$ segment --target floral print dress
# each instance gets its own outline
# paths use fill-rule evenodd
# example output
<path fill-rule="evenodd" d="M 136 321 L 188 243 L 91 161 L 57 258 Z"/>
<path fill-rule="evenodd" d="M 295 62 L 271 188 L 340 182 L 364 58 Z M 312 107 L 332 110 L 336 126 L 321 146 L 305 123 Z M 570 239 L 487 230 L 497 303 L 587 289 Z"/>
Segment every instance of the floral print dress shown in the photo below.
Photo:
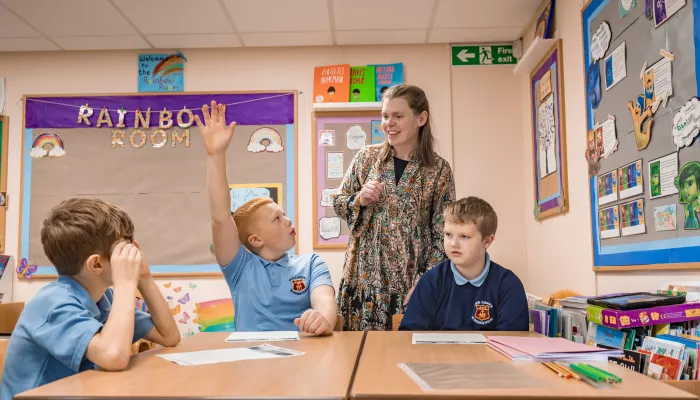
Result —
<path fill-rule="evenodd" d="M 344 317 L 344 330 L 392 330 L 392 315 L 404 313 L 404 297 L 427 270 L 445 258 L 442 232 L 444 207 L 455 199 L 455 187 L 452 172 L 448 163 L 436 154 L 436 166 L 429 167 L 420 165 L 417 153 L 413 153 L 398 183 L 396 183 L 393 152 L 387 161 L 380 160 L 382 145 L 372 145 L 364 148 L 357 153 L 347 171 L 337 194 L 333 198 L 334 210 L 339 217 L 346 221 L 351 232 L 337 299 L 339 313 Z M 380 201 L 364 207 L 360 206 L 359 193 L 363 185 L 369 180 L 377 180 L 385 184 L 385 191 Z"/>

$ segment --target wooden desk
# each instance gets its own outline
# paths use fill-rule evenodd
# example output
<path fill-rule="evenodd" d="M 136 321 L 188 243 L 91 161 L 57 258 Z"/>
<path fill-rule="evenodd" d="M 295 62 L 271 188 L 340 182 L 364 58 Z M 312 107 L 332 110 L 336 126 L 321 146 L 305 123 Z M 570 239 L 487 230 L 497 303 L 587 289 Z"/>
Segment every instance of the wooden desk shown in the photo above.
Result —
<path fill-rule="evenodd" d="M 180 366 L 153 355 L 159 354 L 238 347 L 248 347 L 259 343 L 225 343 L 226 333 L 202 333 L 186 338 L 175 348 L 158 348 L 133 356 L 127 370 L 119 372 L 87 371 L 73 376 L 23 393 L 17 399 L 95 398 L 120 397 L 201 398 L 256 398 L 341 399 L 346 398 L 364 334 L 363 332 L 336 332 L 330 337 L 302 337 L 301 341 L 270 342 L 275 345 L 305 352 L 304 356 L 263 360 L 253 360 L 197 366 Z"/>
<path fill-rule="evenodd" d="M 624 379 L 618 389 L 606 390 L 597 390 L 582 382 L 560 378 L 544 366 L 537 362 L 513 362 L 484 345 L 412 345 L 412 332 L 368 332 L 351 392 L 352 398 L 377 399 L 418 397 L 422 399 L 441 398 L 461 398 L 498 399 L 518 398 L 541 399 L 579 399 L 583 398 L 610 399 L 696 399 L 691 394 L 621 367 L 604 363 L 590 363 L 604 368 Z M 533 389 L 491 389 L 425 392 L 404 372 L 396 365 L 400 363 L 479 363 L 499 361 L 512 364 L 526 373 L 540 380 L 549 387 Z M 515 334 L 537 337 L 542 336 L 533 332 L 519 332 Z M 484 334 L 503 335 L 507 332 L 492 332 Z"/>

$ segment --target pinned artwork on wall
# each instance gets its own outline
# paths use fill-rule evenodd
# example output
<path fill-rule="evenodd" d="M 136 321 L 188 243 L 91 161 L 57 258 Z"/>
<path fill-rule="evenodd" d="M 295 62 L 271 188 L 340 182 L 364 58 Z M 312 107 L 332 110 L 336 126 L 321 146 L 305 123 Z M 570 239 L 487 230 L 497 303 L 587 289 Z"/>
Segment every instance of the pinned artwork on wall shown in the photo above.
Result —
<path fill-rule="evenodd" d="M 62 139 L 56 133 L 50 132 L 45 132 L 40 134 L 33 140 L 31 149 L 29 154 L 33 158 L 56 157 L 63 157 L 66 153 L 64 143 Z"/>
<path fill-rule="evenodd" d="M 700 202 L 698 190 L 698 182 L 700 182 L 700 162 L 693 161 L 686 164 L 680 169 L 679 174 L 675 181 L 675 185 L 679 192 L 678 203 L 682 205 L 684 209 L 684 230 L 696 230 L 700 229 L 700 223 L 697 216 L 700 212 Z"/>
<path fill-rule="evenodd" d="M 248 151 L 253 153 L 268 152 L 275 153 L 282 152 L 284 148 L 281 136 L 277 131 L 271 128 L 264 127 L 257 130 L 250 136 L 249 143 L 247 147 Z"/>
<path fill-rule="evenodd" d="M 637 4 L 635 0 L 619 0 L 619 14 L 621 18 L 624 18 L 631 10 L 635 8 Z"/>
<path fill-rule="evenodd" d="M 138 92 L 184 92 L 184 64 L 188 61 L 180 51 L 172 54 L 140 54 L 138 57 Z"/>
<path fill-rule="evenodd" d="M 16 268 L 16 271 L 18 278 L 31 279 L 38 269 L 37 265 L 30 263 L 26 258 L 22 258 L 19 264 Z"/>
<path fill-rule="evenodd" d="M 676 204 L 671 204 L 659 206 L 654 208 L 654 221 L 655 231 L 659 232 L 664 231 L 675 231 L 677 228 L 677 209 Z"/>

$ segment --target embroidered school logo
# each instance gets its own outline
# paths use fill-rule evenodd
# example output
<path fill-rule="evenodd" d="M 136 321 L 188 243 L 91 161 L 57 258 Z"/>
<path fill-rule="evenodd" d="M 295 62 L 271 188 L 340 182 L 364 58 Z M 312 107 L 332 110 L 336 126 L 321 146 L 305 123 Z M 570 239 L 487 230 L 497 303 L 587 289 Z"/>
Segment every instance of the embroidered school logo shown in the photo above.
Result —
<path fill-rule="evenodd" d="M 476 323 L 483 325 L 490 323 L 493 319 L 491 314 L 491 310 L 494 306 L 490 303 L 485 301 L 477 301 L 475 304 L 475 309 L 472 318 Z"/>
<path fill-rule="evenodd" d="M 305 282 L 305 278 L 302 276 L 295 276 L 290 279 L 290 281 L 292 286 L 290 290 L 293 293 L 299 295 L 303 294 L 307 292 L 307 287 Z"/>

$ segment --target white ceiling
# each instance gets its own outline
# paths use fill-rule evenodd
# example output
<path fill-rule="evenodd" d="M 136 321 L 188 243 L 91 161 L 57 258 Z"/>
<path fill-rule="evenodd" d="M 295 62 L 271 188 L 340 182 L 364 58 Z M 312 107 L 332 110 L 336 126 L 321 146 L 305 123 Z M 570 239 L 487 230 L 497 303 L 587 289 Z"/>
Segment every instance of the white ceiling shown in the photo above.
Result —
<path fill-rule="evenodd" d="M 128 49 L 293 46 L 491 42 L 516 40 L 533 18 L 541 0 L 0 0 L 0 51 L 103 50 Z"/>

